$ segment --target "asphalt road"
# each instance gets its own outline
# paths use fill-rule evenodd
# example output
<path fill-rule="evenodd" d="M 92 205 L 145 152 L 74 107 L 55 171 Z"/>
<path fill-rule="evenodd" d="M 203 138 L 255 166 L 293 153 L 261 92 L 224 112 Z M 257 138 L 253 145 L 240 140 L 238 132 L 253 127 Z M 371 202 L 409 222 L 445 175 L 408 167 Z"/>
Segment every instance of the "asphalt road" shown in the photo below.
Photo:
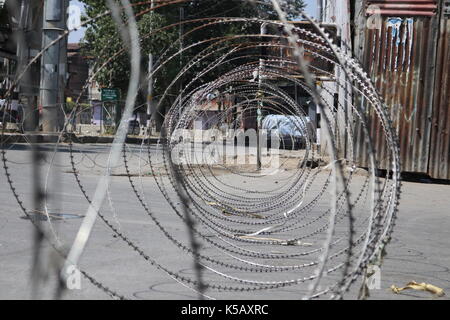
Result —
<path fill-rule="evenodd" d="M 437 299 L 428 292 L 406 291 L 401 294 L 395 294 L 389 289 L 391 285 L 403 286 L 412 280 L 429 283 L 443 288 L 447 295 L 438 299 L 448 299 L 450 292 L 450 185 L 404 182 L 399 214 L 392 241 L 387 249 L 387 255 L 381 270 L 381 287 L 370 292 L 370 299 Z M 113 290 L 130 299 L 197 299 L 197 294 L 152 265 L 123 242 L 102 221 L 97 221 L 80 264 L 82 269 Z M 56 284 L 56 269 L 59 259 L 47 243 L 42 246 L 42 258 L 43 281 L 33 296 L 31 275 L 34 247 L 34 227 L 24 216 L 14 198 L 2 168 L 0 182 L 0 299 L 52 298 Z M 180 275 L 195 278 L 192 259 L 165 237 L 142 208 L 132 191 L 122 164 L 113 170 L 111 188 L 101 210 L 105 217 L 137 244 L 153 259 Z M 56 157 L 52 158 L 52 146 L 43 144 L 47 155 L 46 161 L 41 164 L 42 179 L 48 182 L 48 212 L 62 215 L 63 219 L 53 220 L 50 231 L 62 243 L 69 247 L 80 225 L 88 204 L 76 184 L 69 159 L 67 145 L 62 145 Z M 129 164 L 137 187 L 144 196 L 151 210 L 171 235 L 183 243 L 189 243 L 186 228 L 174 214 L 159 190 L 152 175 L 156 174 L 162 164 L 162 156 L 155 145 L 151 147 L 156 170 L 152 173 L 145 150 L 141 154 L 139 146 L 129 146 Z M 74 159 L 79 175 L 87 194 L 92 197 L 100 175 L 104 172 L 108 156 L 109 145 L 76 145 Z M 26 208 L 32 208 L 32 171 L 30 152 L 26 145 L 14 145 L 6 154 L 12 181 Z M 207 295 L 220 299 L 301 299 L 307 286 L 291 286 L 275 290 L 238 293 L 208 290 Z M 66 291 L 64 299 L 109 299 L 108 295 L 85 278 L 81 278 L 80 288 Z M 259 281 L 280 280 L 284 278 L 265 273 L 251 274 L 233 270 L 227 274 Z M 231 263 L 232 259 L 205 243 L 201 252 Z M 207 274 L 204 278 L 218 284 L 231 284 L 219 277 Z M 345 297 L 354 300 L 361 283 L 357 282 Z M 363 177 L 355 177 L 354 185 L 355 191 L 362 185 Z M 285 276 L 289 279 L 301 277 L 299 272 L 290 272 Z M 222 178 L 233 184 L 233 177 L 222 173 Z M 326 178 L 326 173 L 318 177 L 318 186 Z M 299 248 L 274 248 L 291 252 Z M 48 163 L 53 163 L 53 170 L 47 174 Z M 161 177 L 163 183 L 168 183 L 167 177 Z M 290 261 L 278 261 L 282 266 Z M 146 175 L 141 179 L 137 176 L 141 173 Z"/>

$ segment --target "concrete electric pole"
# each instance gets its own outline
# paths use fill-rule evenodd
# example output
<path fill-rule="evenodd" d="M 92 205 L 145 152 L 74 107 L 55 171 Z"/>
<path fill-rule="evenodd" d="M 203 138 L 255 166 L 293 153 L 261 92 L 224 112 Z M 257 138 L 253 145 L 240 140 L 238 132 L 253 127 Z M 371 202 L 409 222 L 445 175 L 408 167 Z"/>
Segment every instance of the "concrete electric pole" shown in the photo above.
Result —
<path fill-rule="evenodd" d="M 147 121 L 146 125 L 147 129 L 147 134 L 151 135 L 151 120 L 155 122 L 155 113 L 153 101 L 153 75 L 152 77 L 153 69 L 153 54 L 149 52 L 148 59 L 148 73 L 149 79 L 148 79 L 147 102 Z M 155 8 L 154 7 L 154 1 L 152 0 L 151 3 L 151 9 Z M 152 18 L 153 18 L 154 13 L 153 10 L 150 12 Z M 151 28 L 153 28 L 152 23 L 153 25 L 153 19 L 152 19 L 151 20 Z"/>
<path fill-rule="evenodd" d="M 28 21 L 30 6 L 30 0 L 22 0 L 20 3 L 20 14 L 18 28 L 16 32 L 17 44 L 18 72 L 20 73 L 24 70 L 24 74 L 19 84 L 21 96 L 27 96 L 26 107 L 24 110 L 24 118 L 23 129 L 26 131 L 37 131 L 37 115 L 32 100 L 32 83 L 31 79 L 32 75 L 29 68 L 25 70 L 26 67 L 29 60 L 29 48 L 27 44 L 26 33 L 29 26 Z"/>
<path fill-rule="evenodd" d="M 317 0 L 317 15 L 316 20 L 320 22 L 322 21 L 323 15 L 323 9 L 324 11 L 323 4 L 323 0 Z"/>
<path fill-rule="evenodd" d="M 263 95 L 261 90 L 263 77 L 264 61 L 265 49 L 263 45 L 264 40 L 263 36 L 267 34 L 267 23 L 263 22 L 260 27 L 261 43 L 261 56 L 259 60 L 258 81 L 258 90 L 259 98 L 257 111 L 256 124 L 257 146 L 257 170 L 260 171 L 262 167 L 261 156 L 261 139 L 260 135 L 261 131 L 262 111 L 263 106 L 262 95 Z"/>
<path fill-rule="evenodd" d="M 43 111 L 42 118 L 42 131 L 48 133 L 57 132 L 60 128 L 58 119 L 64 99 L 64 87 L 66 75 L 67 49 L 67 38 L 63 38 L 44 51 L 41 62 L 40 103 Z M 66 28 L 66 14 L 68 6 L 68 0 L 45 0 L 44 4 L 42 42 L 43 50 L 65 32 Z"/>

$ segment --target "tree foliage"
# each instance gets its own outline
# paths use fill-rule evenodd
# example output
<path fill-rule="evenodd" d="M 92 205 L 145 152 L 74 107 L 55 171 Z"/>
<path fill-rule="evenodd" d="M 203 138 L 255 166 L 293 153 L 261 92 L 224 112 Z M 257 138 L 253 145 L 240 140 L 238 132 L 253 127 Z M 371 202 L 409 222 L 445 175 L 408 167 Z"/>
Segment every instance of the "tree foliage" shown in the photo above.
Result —
<path fill-rule="evenodd" d="M 123 92 L 127 88 L 130 70 L 129 65 L 129 59 L 116 26 L 110 15 L 106 15 L 89 23 L 82 45 L 83 50 L 86 55 L 92 58 L 92 62 L 96 64 L 97 75 L 96 80 L 101 86 L 120 88 Z M 156 59 L 179 39 L 180 31 L 179 25 L 151 34 L 151 30 L 156 30 L 165 26 L 179 23 L 182 18 L 180 14 L 180 5 L 170 5 L 159 8 L 152 14 L 148 11 L 150 0 L 143 4 L 141 0 L 131 0 L 136 16 L 140 34 L 143 60 L 141 65 L 145 74 L 147 67 L 147 54 L 152 53 Z M 184 20 L 200 19 L 206 17 L 256 17 L 274 20 L 278 17 L 271 4 L 271 0 L 191 0 L 182 4 L 184 15 Z M 218 24 L 198 32 L 194 32 L 184 40 L 184 46 L 206 39 L 226 35 L 240 34 L 250 32 L 244 28 L 256 28 L 253 30 L 256 34 L 260 28 L 255 25 L 235 24 Z M 198 47 L 191 52 L 187 52 L 177 60 L 170 61 L 161 71 L 155 84 L 155 95 L 160 95 L 169 85 L 179 71 L 184 62 L 195 54 L 202 47 Z M 90 0 L 82 0 L 86 6 L 86 18 L 93 18 L 107 10 L 106 1 Z M 304 7 L 303 0 L 283 0 L 279 2 L 289 11 L 289 18 L 296 18 Z M 197 26 L 202 25 L 200 21 L 183 26 L 183 33 L 188 32 Z M 106 67 L 100 69 L 100 67 L 107 62 Z M 123 54 L 114 56 L 122 50 Z M 173 96 L 177 93 L 174 88 Z"/>

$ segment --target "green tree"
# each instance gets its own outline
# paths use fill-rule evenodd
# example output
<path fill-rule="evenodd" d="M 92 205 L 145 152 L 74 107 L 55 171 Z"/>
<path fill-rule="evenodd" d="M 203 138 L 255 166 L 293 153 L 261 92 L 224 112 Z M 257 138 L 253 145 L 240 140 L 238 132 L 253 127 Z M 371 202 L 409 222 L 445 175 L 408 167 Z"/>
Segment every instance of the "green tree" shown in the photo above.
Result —
<path fill-rule="evenodd" d="M 95 64 L 94 69 L 97 72 L 95 80 L 103 87 L 115 87 L 124 91 L 127 87 L 130 74 L 129 59 L 115 24 L 111 16 L 107 15 L 97 19 L 88 25 L 82 44 L 82 49 L 86 56 L 91 57 L 91 64 Z M 150 37 L 146 35 L 152 30 L 159 28 L 168 24 L 169 22 L 163 15 L 156 13 L 152 15 L 145 14 L 138 17 L 138 25 L 142 40 L 141 46 L 143 53 L 153 52 L 158 53 L 170 43 L 176 40 L 176 34 L 173 32 L 159 32 Z M 93 0 L 84 0 L 86 7 L 86 18 L 96 17 L 107 9 L 105 2 Z M 148 8 L 148 6 L 142 8 L 138 7 L 134 8 L 135 12 Z"/>
<path fill-rule="evenodd" d="M 114 55 L 123 49 L 123 44 L 116 26 L 111 16 L 107 15 L 89 23 L 82 45 L 85 55 L 92 57 L 98 71 L 96 80 L 101 86 L 116 87 L 126 92 L 129 78 L 129 58 L 126 51 L 113 59 Z M 142 4 L 143 0 L 131 0 L 137 20 L 141 38 L 143 74 L 147 69 L 147 54 L 152 53 L 157 60 L 170 46 L 174 46 L 167 56 L 179 49 L 175 43 L 179 38 L 180 27 L 177 25 L 149 36 L 150 31 L 181 22 L 180 5 L 172 5 L 159 8 L 152 14 L 148 11 L 150 3 Z M 189 20 L 213 17 L 240 17 L 259 18 L 276 20 L 278 16 L 272 7 L 270 0 L 191 0 L 182 4 L 184 15 L 184 20 Z M 217 24 L 197 32 L 193 32 L 183 40 L 184 48 L 205 39 L 223 36 L 250 33 L 259 34 L 259 28 L 258 24 L 244 24 Z M 209 45 L 205 44 L 184 53 L 179 57 L 170 61 L 158 74 L 154 89 L 156 96 L 161 95 L 178 73 L 187 60 Z M 82 0 L 86 6 L 86 18 L 93 18 L 107 10 L 106 1 Z M 303 0 L 280 0 L 281 5 L 288 9 L 289 18 L 296 18 L 304 7 Z M 203 22 L 183 24 L 184 34 L 202 25 Z M 178 93 L 178 87 L 174 86 L 171 90 L 171 96 L 175 97 Z M 187 73 L 180 83 L 193 76 L 194 69 L 191 73 Z M 138 99 L 138 104 L 143 104 L 145 100 L 143 94 Z M 203 62 L 203 66 L 218 56 L 214 55 L 207 60 Z M 104 63 L 110 61 L 105 68 L 99 69 Z M 207 76 L 203 81 L 208 80 Z"/>

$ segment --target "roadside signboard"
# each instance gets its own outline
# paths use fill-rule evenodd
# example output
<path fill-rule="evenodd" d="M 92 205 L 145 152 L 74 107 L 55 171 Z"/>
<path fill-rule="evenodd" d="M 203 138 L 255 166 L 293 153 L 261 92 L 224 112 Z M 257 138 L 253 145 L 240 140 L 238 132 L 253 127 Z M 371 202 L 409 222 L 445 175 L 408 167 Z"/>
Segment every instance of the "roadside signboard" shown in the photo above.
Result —
<path fill-rule="evenodd" d="M 105 88 L 101 89 L 101 100 L 102 102 L 115 101 L 119 100 L 119 90 L 114 88 Z"/>

